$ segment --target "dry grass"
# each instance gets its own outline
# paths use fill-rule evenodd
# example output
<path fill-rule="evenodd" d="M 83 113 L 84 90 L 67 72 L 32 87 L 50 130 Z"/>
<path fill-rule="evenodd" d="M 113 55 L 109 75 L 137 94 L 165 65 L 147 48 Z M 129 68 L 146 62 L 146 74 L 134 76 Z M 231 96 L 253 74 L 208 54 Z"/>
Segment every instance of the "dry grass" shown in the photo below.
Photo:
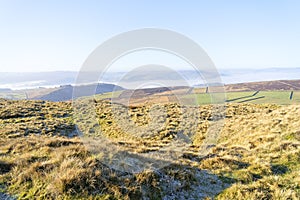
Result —
<path fill-rule="evenodd" d="M 166 119 L 159 115 L 157 120 L 163 120 L 163 125 L 148 138 L 141 140 L 135 135 L 130 134 L 118 126 L 108 102 L 104 101 L 97 101 L 97 109 L 98 117 L 103 133 L 129 151 L 143 153 L 157 151 L 178 137 L 178 132 L 190 137 L 191 143 L 177 160 L 161 169 L 152 171 L 147 170 L 136 174 L 115 170 L 104 164 L 98 156 L 90 152 L 78 137 L 68 137 L 64 136 L 73 132 L 74 124 L 72 120 L 72 114 L 71 105 L 67 103 L 53 103 L 37 101 L 0 101 L 0 181 L 5 191 L 16 195 L 20 199 L 173 199 L 282 199 L 299 199 L 300 195 L 300 135 L 300 106 L 295 105 L 287 106 L 270 105 L 234 104 L 227 105 L 225 124 L 219 137 L 216 145 L 211 147 L 208 155 L 202 157 L 199 152 L 202 144 L 206 137 L 205 133 L 211 122 L 212 113 L 210 106 L 183 108 L 174 103 L 158 105 L 166 110 Z M 152 105 L 133 106 L 129 110 L 130 118 L 137 126 L 145 128 L 151 121 L 148 114 Z M 183 130 L 194 130 L 195 134 L 191 135 Z M 199 123 L 194 126 L 195 122 L 193 117 L 197 117 Z"/>

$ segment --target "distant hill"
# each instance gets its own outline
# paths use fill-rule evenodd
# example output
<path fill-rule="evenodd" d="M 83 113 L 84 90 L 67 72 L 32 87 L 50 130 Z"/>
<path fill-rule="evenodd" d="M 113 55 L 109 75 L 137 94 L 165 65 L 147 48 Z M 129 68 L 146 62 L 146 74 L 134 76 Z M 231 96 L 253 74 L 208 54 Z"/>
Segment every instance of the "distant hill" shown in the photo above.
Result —
<path fill-rule="evenodd" d="M 262 91 L 281 90 L 300 90 L 300 80 L 277 80 L 275 81 L 271 81 L 253 82 L 243 83 L 231 84 L 225 85 L 225 89 L 227 92 L 240 91 Z"/>
<path fill-rule="evenodd" d="M 73 97 L 73 92 L 75 87 L 76 87 L 76 92 L 77 90 L 76 97 L 89 96 L 91 95 L 91 91 L 95 94 L 100 94 L 108 92 L 123 90 L 125 89 L 121 87 L 113 84 L 98 83 L 97 85 L 93 84 L 78 86 L 73 87 L 75 86 L 68 85 L 62 86 L 56 90 L 53 91 L 47 94 L 46 94 L 32 98 L 30 99 L 37 100 L 41 100 L 52 101 L 56 102 L 63 101 L 71 100 Z M 94 93 L 93 89 L 95 88 L 97 89 Z"/>

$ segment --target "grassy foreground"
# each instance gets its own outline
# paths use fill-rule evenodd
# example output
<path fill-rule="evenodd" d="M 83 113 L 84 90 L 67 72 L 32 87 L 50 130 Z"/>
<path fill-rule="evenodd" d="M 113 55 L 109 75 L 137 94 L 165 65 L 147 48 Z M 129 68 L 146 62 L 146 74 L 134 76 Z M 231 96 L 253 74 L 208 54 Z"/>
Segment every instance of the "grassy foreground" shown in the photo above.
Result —
<path fill-rule="evenodd" d="M 200 111 L 195 113 L 199 122 L 194 128 L 195 134 L 190 137 L 191 143 L 178 159 L 157 170 L 148 170 L 137 173 L 122 172 L 109 167 L 96 155 L 90 152 L 83 143 L 80 137 L 74 135 L 76 129 L 73 119 L 71 104 L 66 102 L 54 103 L 39 101 L 18 101 L 0 100 L 0 181 L 2 190 L 20 199 L 213 199 L 300 199 L 300 193 L 300 109 L 300 105 L 246 104 L 227 104 L 224 126 L 220 134 L 216 145 L 212 145 L 206 157 L 201 157 L 199 152 L 202 144 L 206 137 L 206 132 L 211 123 L 211 106 L 206 105 L 191 109 Z M 183 121 L 180 115 L 180 106 L 176 104 L 160 105 L 166 108 L 168 114 L 164 127 L 152 138 L 145 140 L 125 141 L 129 148 L 140 153 L 146 153 L 171 142 L 187 126 L 194 123 L 194 119 Z M 99 122 L 106 137 L 123 143 L 128 134 L 118 128 L 110 109 L 109 102 L 98 100 L 96 105 Z M 149 105 L 129 107 L 130 116 L 135 123 L 142 127 L 149 121 Z M 91 129 L 95 127 L 86 127 Z"/>

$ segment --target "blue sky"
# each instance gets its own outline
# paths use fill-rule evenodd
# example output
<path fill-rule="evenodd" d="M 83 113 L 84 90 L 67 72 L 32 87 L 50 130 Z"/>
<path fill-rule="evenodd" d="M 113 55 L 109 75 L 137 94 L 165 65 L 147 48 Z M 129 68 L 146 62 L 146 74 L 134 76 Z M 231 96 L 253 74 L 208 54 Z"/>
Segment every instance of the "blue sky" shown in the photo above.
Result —
<path fill-rule="evenodd" d="M 202 0 L 193 1 L 149 0 L 117 0 L 82 1 L 70 0 L 0 0 L 0 71 L 41 71 L 78 70 L 89 54 L 101 43 L 113 36 L 126 31 L 148 27 L 169 29 L 186 35 L 203 47 L 219 69 L 238 68 L 263 68 L 278 67 L 287 68 L 300 67 L 300 1 L 294 0 Z M 172 59 L 167 56 L 152 54 L 144 54 L 145 62 L 151 62 L 151 58 Z M 175 66 L 184 68 L 184 63 L 176 62 Z M 129 61 L 124 61 L 123 64 L 133 62 L 134 57 Z M 140 59 L 139 63 L 143 62 L 140 55 L 135 56 Z"/>

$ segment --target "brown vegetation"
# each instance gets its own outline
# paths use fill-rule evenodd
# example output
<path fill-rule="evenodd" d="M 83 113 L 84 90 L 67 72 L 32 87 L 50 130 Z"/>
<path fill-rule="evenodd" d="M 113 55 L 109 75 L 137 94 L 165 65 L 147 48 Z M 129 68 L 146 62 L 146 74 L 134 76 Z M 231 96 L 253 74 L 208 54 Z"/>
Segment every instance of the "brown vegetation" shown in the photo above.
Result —
<path fill-rule="evenodd" d="M 103 163 L 100 157 L 87 149 L 80 137 L 74 136 L 75 125 L 73 118 L 71 103 L 53 103 L 41 101 L 16 101 L 0 100 L 0 182 L 7 192 L 22 199 L 175 199 L 300 199 L 300 181 L 299 177 L 300 165 L 300 120 L 300 106 L 296 105 L 284 106 L 273 105 L 233 104 L 226 105 L 225 123 L 216 145 L 211 145 L 208 154 L 204 156 L 200 153 L 201 146 L 206 137 L 206 130 L 212 123 L 212 113 L 211 106 L 190 107 L 182 108 L 177 103 L 157 105 L 166 109 L 167 114 L 164 125 L 154 134 L 139 140 L 137 135 L 131 135 L 118 127 L 118 122 L 112 112 L 109 101 L 96 101 L 97 114 L 101 128 L 107 137 L 126 147 L 128 151 L 135 151 L 139 153 L 146 153 L 157 150 L 176 139 L 181 131 L 191 138 L 191 143 L 178 159 L 157 170 L 148 170 L 137 173 L 124 172 L 114 169 Z M 128 115 L 137 126 L 143 127 L 150 122 L 149 112 L 152 104 L 140 106 L 130 106 Z M 195 115 L 199 121 L 197 126 L 191 129 L 186 128 L 195 122 Z M 183 130 L 195 130 L 196 135 L 190 135 Z M 183 118 L 186 112 L 190 119 Z"/>

